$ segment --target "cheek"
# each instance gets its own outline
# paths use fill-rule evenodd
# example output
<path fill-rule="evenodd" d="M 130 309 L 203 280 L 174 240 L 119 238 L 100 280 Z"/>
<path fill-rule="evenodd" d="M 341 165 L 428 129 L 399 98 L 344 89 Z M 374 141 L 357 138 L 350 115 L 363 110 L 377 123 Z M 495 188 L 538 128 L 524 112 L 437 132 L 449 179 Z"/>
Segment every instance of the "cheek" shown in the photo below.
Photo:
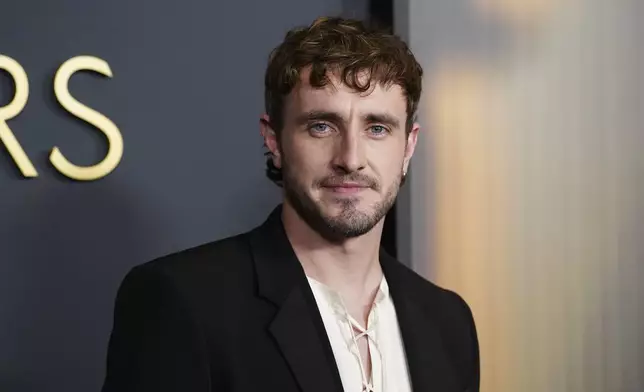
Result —
<path fill-rule="evenodd" d="M 404 159 L 405 150 L 403 146 L 398 145 L 398 143 L 392 143 L 388 145 L 378 146 L 373 147 L 371 153 L 371 163 L 374 167 L 374 169 L 380 176 L 383 182 L 387 184 L 395 180 L 399 176 L 401 175 Z"/>
<path fill-rule="evenodd" d="M 393 184 L 399 181 L 402 175 L 402 163 L 401 163 L 388 167 L 387 171 L 383 176 L 383 192 L 387 192 Z"/>
<path fill-rule="evenodd" d="M 302 180 L 313 180 L 327 174 L 326 169 L 328 165 L 325 149 L 321 146 L 316 146 L 309 143 L 298 142 L 297 140 L 291 140 L 290 143 L 283 144 L 283 161 L 289 168 L 293 176 Z"/>
<path fill-rule="evenodd" d="M 297 140 L 297 139 L 292 142 L 291 154 L 302 168 L 316 169 L 317 170 L 324 169 L 328 165 L 330 152 L 328 143 L 325 143 L 314 140 Z"/>

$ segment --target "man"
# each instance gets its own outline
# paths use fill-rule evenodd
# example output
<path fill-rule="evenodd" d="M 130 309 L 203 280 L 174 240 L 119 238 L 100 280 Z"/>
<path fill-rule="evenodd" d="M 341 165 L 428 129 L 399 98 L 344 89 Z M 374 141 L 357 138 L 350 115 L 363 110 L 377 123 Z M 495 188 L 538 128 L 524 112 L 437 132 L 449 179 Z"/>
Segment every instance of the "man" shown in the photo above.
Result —
<path fill-rule="evenodd" d="M 384 218 L 405 178 L 420 128 L 413 118 L 420 98 L 422 70 L 405 44 L 395 36 L 368 29 L 359 22 L 337 18 L 319 18 L 306 28 L 292 30 L 270 56 L 265 79 L 266 113 L 260 118 L 261 133 L 268 151 L 267 176 L 283 187 L 284 200 L 261 226 L 249 232 L 173 254 L 134 268 L 125 278 L 117 297 L 103 392 L 254 392 L 258 391 L 303 392 L 367 391 L 406 392 L 479 391 L 479 358 L 476 331 L 470 309 L 458 295 L 434 286 L 379 249 Z"/>

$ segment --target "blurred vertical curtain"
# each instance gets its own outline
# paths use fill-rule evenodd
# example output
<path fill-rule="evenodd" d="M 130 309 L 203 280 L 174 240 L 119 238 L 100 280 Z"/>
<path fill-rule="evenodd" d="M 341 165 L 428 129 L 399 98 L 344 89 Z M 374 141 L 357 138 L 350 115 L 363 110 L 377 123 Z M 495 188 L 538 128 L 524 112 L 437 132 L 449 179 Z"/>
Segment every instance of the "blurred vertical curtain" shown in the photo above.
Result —
<path fill-rule="evenodd" d="M 644 391 L 644 45 L 643 2 L 639 0 L 409 0 L 407 37 L 426 70 L 425 91 L 420 114 L 423 129 L 421 152 L 412 165 L 411 211 L 423 211 L 411 218 L 413 266 L 437 283 L 460 293 L 471 305 L 478 325 L 482 357 L 482 392 Z"/>

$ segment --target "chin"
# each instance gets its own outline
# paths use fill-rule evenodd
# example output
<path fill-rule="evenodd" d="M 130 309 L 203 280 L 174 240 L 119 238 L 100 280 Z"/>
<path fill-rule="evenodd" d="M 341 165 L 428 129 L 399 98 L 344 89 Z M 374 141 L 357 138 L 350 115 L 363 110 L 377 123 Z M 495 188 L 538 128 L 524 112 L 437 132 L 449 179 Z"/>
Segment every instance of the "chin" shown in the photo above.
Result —
<path fill-rule="evenodd" d="M 318 203 L 319 207 L 326 210 L 340 212 L 348 210 L 355 210 L 360 211 L 364 210 L 368 203 L 365 203 L 363 199 L 358 197 L 333 197 L 333 196 L 324 199 Z"/>
<path fill-rule="evenodd" d="M 371 216 L 375 214 L 375 212 L 370 203 L 362 201 L 349 201 L 343 200 L 334 203 L 330 206 L 322 210 L 322 213 L 333 218 L 343 218 L 350 219 L 358 216 L 363 218 Z"/>

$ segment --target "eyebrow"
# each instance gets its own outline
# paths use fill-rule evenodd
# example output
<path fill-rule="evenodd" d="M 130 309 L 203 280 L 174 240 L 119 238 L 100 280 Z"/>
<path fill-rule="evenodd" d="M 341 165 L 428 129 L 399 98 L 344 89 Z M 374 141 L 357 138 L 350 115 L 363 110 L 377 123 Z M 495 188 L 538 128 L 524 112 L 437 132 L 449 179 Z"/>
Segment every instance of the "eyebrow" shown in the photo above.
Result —
<path fill-rule="evenodd" d="M 391 115 L 386 113 L 371 113 L 364 116 L 363 120 L 368 123 L 380 123 L 388 126 L 393 128 L 397 128 L 401 125 L 398 119 Z"/>
<path fill-rule="evenodd" d="M 326 121 L 338 124 L 345 122 L 345 118 L 336 112 L 322 111 L 310 111 L 299 115 L 296 119 L 296 123 L 299 125 L 304 125 L 314 121 Z M 368 113 L 362 117 L 362 120 L 367 123 L 380 123 L 397 129 L 400 125 L 399 119 L 387 113 Z"/>
<path fill-rule="evenodd" d="M 325 111 L 308 111 L 310 112 L 303 113 L 296 118 L 296 123 L 299 125 L 304 125 L 314 121 L 326 121 L 338 124 L 343 122 L 344 118 L 340 115 L 338 113 Z"/>

